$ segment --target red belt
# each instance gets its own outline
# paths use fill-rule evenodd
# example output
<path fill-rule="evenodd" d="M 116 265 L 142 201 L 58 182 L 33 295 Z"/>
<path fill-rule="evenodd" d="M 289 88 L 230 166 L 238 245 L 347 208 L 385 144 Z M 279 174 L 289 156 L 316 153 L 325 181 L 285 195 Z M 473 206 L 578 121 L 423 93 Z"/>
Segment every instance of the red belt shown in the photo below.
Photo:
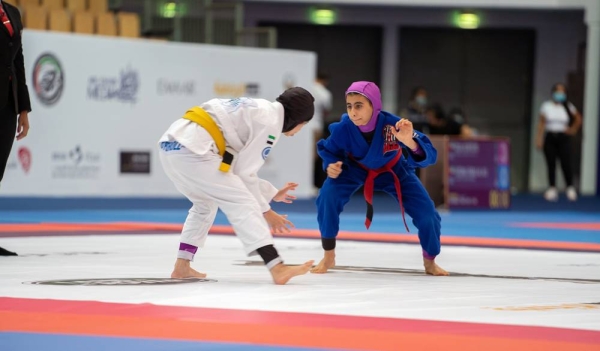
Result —
<path fill-rule="evenodd" d="M 367 211 L 365 225 L 368 230 L 370 226 L 373 218 L 373 205 L 374 181 L 377 176 L 388 171 L 392 174 L 401 211 L 403 220 L 406 228 L 409 233 L 410 231 L 406 223 L 404 212 L 401 190 L 400 182 L 397 176 L 393 171 L 393 167 L 400 159 L 402 155 L 401 151 L 398 151 L 395 157 L 384 166 L 377 169 L 369 169 L 356 160 L 350 154 L 350 158 L 360 165 L 363 169 L 367 171 L 367 177 L 364 186 L 364 196 L 367 203 Z"/>

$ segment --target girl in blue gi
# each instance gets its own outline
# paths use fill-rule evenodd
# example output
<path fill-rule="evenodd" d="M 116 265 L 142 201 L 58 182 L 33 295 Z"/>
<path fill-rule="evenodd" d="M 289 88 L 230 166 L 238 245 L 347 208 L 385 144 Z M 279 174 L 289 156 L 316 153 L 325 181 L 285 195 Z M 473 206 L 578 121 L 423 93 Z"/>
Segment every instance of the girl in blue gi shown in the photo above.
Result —
<path fill-rule="evenodd" d="M 335 266 L 335 249 L 336 239 L 339 229 L 339 216 L 353 193 L 363 186 L 367 207 L 367 218 L 365 223 L 368 230 L 373 216 L 373 190 L 383 191 L 396 198 L 400 205 L 404 219 L 404 208 L 417 228 L 422 249 L 425 272 L 432 275 L 449 275 L 435 263 L 435 258 L 440 252 L 440 241 L 441 219 L 434 206 L 433 202 L 413 170 L 418 167 L 424 167 L 436 163 L 437 153 L 430 141 L 425 135 L 414 130 L 411 122 L 381 110 L 381 95 L 378 86 L 371 82 L 360 81 L 352 83 L 346 92 L 347 114 L 343 115 L 341 121 L 330 125 L 331 136 L 317 143 L 318 153 L 322 159 L 328 176 L 317 198 L 318 220 L 324 252 L 324 259 L 310 272 L 323 273 Z M 403 157 L 402 148 L 408 149 L 408 157 Z"/>

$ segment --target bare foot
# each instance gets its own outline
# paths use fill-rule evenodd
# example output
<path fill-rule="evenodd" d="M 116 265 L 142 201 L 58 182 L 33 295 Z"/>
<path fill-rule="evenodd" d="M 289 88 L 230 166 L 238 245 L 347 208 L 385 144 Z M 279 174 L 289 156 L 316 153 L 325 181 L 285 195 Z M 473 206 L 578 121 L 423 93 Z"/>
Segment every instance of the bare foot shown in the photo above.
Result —
<path fill-rule="evenodd" d="M 301 265 L 297 266 L 291 266 L 285 265 L 281 263 L 277 265 L 270 270 L 275 284 L 279 285 L 283 285 L 287 283 L 290 279 L 296 276 L 301 275 L 307 274 L 314 262 L 313 260 L 310 260 Z"/>
<path fill-rule="evenodd" d="M 206 273 L 201 273 L 191 268 L 189 260 L 177 259 L 174 270 L 171 275 L 171 278 L 176 278 L 180 279 L 185 278 L 206 278 Z"/>
<path fill-rule="evenodd" d="M 331 251 L 325 251 L 324 256 L 324 257 L 317 266 L 312 269 L 311 268 L 311 273 L 322 274 L 327 272 L 327 271 L 335 266 L 335 250 L 329 250 Z"/>
<path fill-rule="evenodd" d="M 449 276 L 449 273 L 437 265 L 434 260 L 429 260 L 424 258 L 424 264 L 426 273 L 430 275 L 437 276 Z"/>

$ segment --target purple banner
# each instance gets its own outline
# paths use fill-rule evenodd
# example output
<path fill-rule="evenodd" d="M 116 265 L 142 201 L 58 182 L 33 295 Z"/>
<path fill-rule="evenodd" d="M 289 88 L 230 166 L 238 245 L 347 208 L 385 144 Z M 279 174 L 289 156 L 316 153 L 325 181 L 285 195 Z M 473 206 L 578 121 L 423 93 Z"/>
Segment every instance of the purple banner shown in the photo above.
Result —
<path fill-rule="evenodd" d="M 510 207 L 510 155 L 509 144 L 507 140 L 449 140 L 448 164 L 449 168 L 448 183 L 449 189 L 448 204 L 449 208 L 475 208 L 504 209 Z"/>

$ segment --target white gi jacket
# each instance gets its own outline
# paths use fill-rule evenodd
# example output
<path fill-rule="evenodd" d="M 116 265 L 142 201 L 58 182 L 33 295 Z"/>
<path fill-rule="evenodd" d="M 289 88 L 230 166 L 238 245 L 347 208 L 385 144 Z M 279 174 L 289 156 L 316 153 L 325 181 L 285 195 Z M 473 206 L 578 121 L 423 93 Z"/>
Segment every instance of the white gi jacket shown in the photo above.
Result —
<path fill-rule="evenodd" d="M 242 98 L 232 99 L 212 99 L 200 105 L 216 122 L 226 141 L 227 148 L 235 155 L 230 172 L 232 172 L 241 178 L 258 202 L 263 213 L 270 209 L 269 203 L 278 191 L 271 183 L 258 177 L 257 173 L 264 163 L 269 153 L 281 137 L 284 120 L 284 107 L 278 102 L 272 102 L 262 99 Z M 208 152 L 218 152 L 216 143 L 206 143 L 206 134 L 198 124 L 182 118 L 172 124 L 159 141 L 176 141 L 194 153 L 202 155 Z"/>

